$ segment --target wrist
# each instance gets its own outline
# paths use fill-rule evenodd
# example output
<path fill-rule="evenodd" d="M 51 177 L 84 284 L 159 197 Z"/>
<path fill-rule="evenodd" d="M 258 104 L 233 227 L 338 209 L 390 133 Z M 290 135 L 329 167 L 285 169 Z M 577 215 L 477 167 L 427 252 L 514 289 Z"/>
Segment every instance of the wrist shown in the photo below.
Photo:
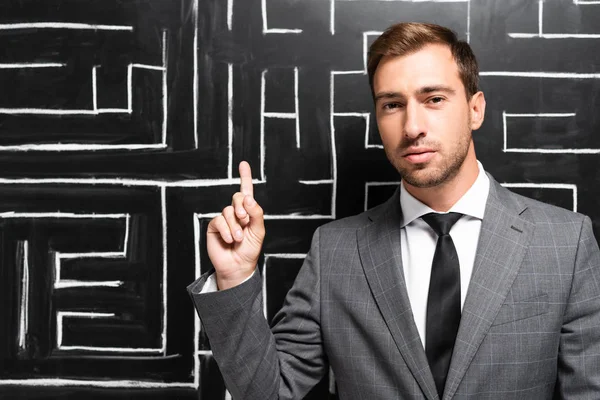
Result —
<path fill-rule="evenodd" d="M 219 291 L 226 290 L 237 286 L 243 283 L 249 279 L 255 273 L 255 268 L 250 270 L 242 272 L 238 272 L 234 274 L 226 275 L 215 272 L 216 283 Z"/>

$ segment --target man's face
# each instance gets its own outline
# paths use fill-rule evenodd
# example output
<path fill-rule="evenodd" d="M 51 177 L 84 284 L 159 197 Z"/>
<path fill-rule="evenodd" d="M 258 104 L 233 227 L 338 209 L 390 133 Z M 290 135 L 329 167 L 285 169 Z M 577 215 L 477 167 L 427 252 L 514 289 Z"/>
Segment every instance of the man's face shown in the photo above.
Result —
<path fill-rule="evenodd" d="M 448 182 L 459 174 L 464 161 L 471 151 L 474 160 L 474 148 L 472 144 L 471 130 L 479 128 L 483 119 L 473 109 L 473 103 L 479 95 L 485 109 L 485 103 L 481 91 L 468 101 L 463 83 L 460 78 L 457 65 L 448 46 L 431 44 L 418 51 L 405 56 L 383 57 L 378 66 L 373 81 L 373 86 L 376 102 L 377 123 L 387 157 L 400 174 L 405 182 L 417 188 L 433 187 Z M 473 115 L 477 121 L 471 120 Z"/>

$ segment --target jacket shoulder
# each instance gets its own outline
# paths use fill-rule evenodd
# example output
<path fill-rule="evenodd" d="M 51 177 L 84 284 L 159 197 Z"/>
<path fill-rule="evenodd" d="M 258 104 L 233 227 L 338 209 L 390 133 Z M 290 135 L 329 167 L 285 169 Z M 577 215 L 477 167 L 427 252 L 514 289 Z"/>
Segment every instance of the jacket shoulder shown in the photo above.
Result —
<path fill-rule="evenodd" d="M 390 199 L 388 201 L 358 214 L 351 216 L 338 219 L 323 225 L 319 228 L 321 231 L 342 230 L 350 230 L 355 231 L 369 225 L 376 218 L 386 210 L 386 208 L 390 206 Z"/>
<path fill-rule="evenodd" d="M 562 207 L 550 204 L 515 193 L 511 192 L 517 202 L 526 207 L 524 213 L 533 223 L 576 223 L 581 224 L 586 217 L 585 215 Z"/>

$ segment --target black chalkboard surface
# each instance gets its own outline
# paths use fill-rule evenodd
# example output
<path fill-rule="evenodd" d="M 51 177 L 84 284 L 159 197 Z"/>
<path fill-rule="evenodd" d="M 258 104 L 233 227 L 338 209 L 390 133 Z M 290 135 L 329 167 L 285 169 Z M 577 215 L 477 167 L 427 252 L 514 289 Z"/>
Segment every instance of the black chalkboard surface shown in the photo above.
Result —
<path fill-rule="evenodd" d="M 300 267 L 315 228 L 334 219 L 356 214 L 384 200 L 395 188 L 400 178 L 386 160 L 376 128 L 365 69 L 366 47 L 391 23 L 410 20 L 434 22 L 450 27 L 472 44 L 481 64 L 481 86 L 487 96 L 487 120 L 474 135 L 479 159 L 498 181 L 520 193 L 590 215 L 596 227 L 600 220 L 598 194 L 600 70 L 600 3 L 582 0 L 458 0 L 454 1 L 302 0 L 8 0 L 0 3 L 0 257 L 0 399 L 230 399 L 184 287 L 210 267 L 203 239 L 208 221 L 228 203 L 238 184 L 237 163 L 248 159 L 254 170 L 256 197 L 266 211 L 267 236 L 261 266 L 265 284 L 265 316 L 272 319 Z M 328 376 L 307 398 L 334 398 L 335 385 Z"/>

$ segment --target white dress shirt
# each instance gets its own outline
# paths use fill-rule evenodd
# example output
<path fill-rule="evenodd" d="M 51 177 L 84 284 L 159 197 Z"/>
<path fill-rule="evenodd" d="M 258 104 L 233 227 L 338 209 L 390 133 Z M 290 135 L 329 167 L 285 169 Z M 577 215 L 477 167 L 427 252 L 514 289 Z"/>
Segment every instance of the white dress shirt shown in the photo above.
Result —
<path fill-rule="evenodd" d="M 426 313 L 430 278 L 433 259 L 438 237 L 432 228 L 419 217 L 434 211 L 411 195 L 401 182 L 400 202 L 403 218 L 401 225 L 401 240 L 403 269 L 408 295 L 414 318 L 422 343 L 425 345 Z M 449 212 L 456 212 L 464 214 L 451 228 L 450 233 L 458 255 L 460 267 L 461 295 L 461 311 L 464 303 L 472 273 L 481 225 L 484 214 L 490 183 L 482 165 L 478 162 L 479 174 L 471 188 L 452 206 Z"/>

